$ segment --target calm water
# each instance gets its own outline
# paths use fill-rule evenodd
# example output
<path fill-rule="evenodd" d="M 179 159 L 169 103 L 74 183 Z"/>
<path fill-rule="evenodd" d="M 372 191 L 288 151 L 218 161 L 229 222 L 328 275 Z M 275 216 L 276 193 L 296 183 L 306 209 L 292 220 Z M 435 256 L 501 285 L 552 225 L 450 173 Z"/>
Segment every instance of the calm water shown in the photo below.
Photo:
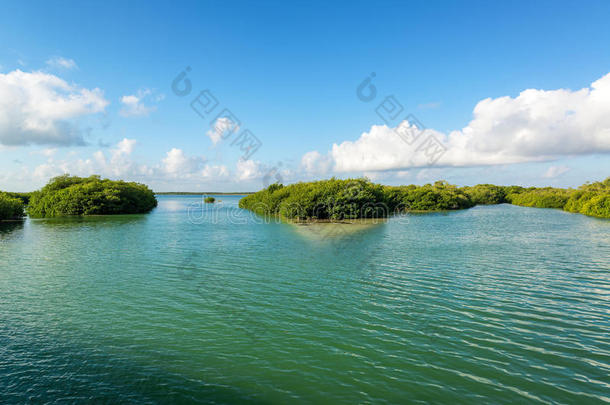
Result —
<path fill-rule="evenodd" d="M 610 222 L 557 211 L 501 205 L 450 213 L 400 217 L 351 235 L 261 221 L 236 208 L 239 197 L 218 196 L 224 203 L 186 212 L 201 197 L 161 196 L 159 207 L 150 215 L 61 220 L 34 220 L 0 227 L 0 402 L 83 401 L 107 402 L 328 403 L 399 403 L 421 401 L 464 403 L 554 402 L 575 404 L 610 402 Z"/>

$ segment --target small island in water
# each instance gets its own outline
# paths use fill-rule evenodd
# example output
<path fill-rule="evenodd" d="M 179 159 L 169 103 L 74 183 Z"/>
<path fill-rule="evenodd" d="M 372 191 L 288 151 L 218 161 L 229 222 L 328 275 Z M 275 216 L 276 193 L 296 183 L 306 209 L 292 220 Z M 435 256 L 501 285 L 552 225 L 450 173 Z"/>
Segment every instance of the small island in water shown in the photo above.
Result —
<path fill-rule="evenodd" d="M 239 203 L 240 207 L 265 216 L 275 216 L 291 222 L 325 222 L 348 221 L 358 219 L 383 218 L 407 212 L 427 212 L 466 209 L 478 205 L 500 204 L 505 203 L 529 207 L 562 209 L 566 211 L 603 218 L 610 218 L 610 177 L 603 181 L 583 185 L 577 189 L 566 189 L 547 187 L 543 188 L 514 186 L 499 186 L 488 184 L 460 187 L 441 181 L 426 185 L 388 186 L 373 183 L 367 179 L 333 179 L 311 182 L 303 182 L 289 185 L 273 184 L 267 188 L 242 198 Z"/>
<path fill-rule="evenodd" d="M 30 193 L 0 193 L 0 220 L 18 219 L 26 214 L 33 218 L 41 218 L 71 216 L 96 215 L 135 214 L 148 212 L 158 205 L 153 191 L 145 185 L 137 183 L 102 179 L 96 175 L 85 178 L 66 175 L 52 178 L 49 183 L 40 190 Z"/>

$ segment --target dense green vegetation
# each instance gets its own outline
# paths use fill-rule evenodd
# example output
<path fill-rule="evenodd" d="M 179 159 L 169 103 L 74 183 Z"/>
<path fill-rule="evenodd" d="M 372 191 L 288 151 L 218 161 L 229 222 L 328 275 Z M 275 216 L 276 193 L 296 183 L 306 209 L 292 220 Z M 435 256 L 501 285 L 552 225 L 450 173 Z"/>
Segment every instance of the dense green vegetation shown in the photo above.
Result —
<path fill-rule="evenodd" d="M 307 183 L 298 183 L 287 186 L 274 184 L 259 192 L 242 198 L 239 203 L 240 207 L 248 209 L 262 215 L 278 215 L 285 218 L 301 220 L 310 219 L 330 219 L 337 220 L 355 218 L 367 218 L 385 216 L 384 207 L 378 203 L 384 201 L 384 193 L 383 186 L 374 184 L 365 179 L 338 180 L 334 179 Z"/>
<path fill-rule="evenodd" d="M 15 198 L 12 194 L 14 193 L 8 193 L 0 192 L 0 221 L 5 220 L 20 219 L 24 214 L 24 202 L 19 198 Z"/>
<path fill-rule="evenodd" d="M 433 184 L 401 186 L 384 186 L 373 183 L 366 179 L 352 179 L 342 180 L 333 178 L 328 180 L 287 185 L 274 184 L 258 192 L 242 198 L 239 203 L 240 208 L 248 209 L 258 214 L 277 216 L 291 220 L 336 220 L 385 217 L 396 213 L 408 211 L 434 211 L 463 209 L 482 204 L 495 204 L 508 203 L 530 207 L 563 209 L 593 216 L 610 218 L 610 177 L 604 181 L 581 186 L 578 190 L 553 188 L 525 188 L 518 186 L 499 186 L 487 184 L 459 188 L 444 181 L 438 181 Z"/>
<path fill-rule="evenodd" d="M 213 197 L 206 197 L 204 200 L 205 203 L 213 203 L 215 202 L 215 198 Z"/>
<path fill-rule="evenodd" d="M 515 191 L 508 191 L 508 187 L 499 186 L 488 184 L 481 184 L 470 187 L 463 187 L 462 189 L 468 197 L 473 205 L 484 205 L 505 203 L 507 192 Z M 514 190 L 516 186 L 512 186 Z"/>
<path fill-rule="evenodd" d="M 98 176 L 83 178 L 74 176 L 64 175 L 52 179 L 49 183 L 40 190 L 32 193 L 27 208 L 27 213 L 34 218 L 80 215 L 98 215 L 143 213 L 152 210 L 157 204 L 154 194 L 147 186 L 137 183 L 102 179 Z"/>
<path fill-rule="evenodd" d="M 26 205 L 28 204 L 32 193 L 28 193 L 10 192 L 2 192 L 5 194 L 13 198 L 16 198 L 22 201 L 23 204 Z"/>
<path fill-rule="evenodd" d="M 413 211 L 430 211 L 462 209 L 472 207 L 473 204 L 468 195 L 461 189 L 444 181 L 438 181 L 433 184 L 428 184 L 421 186 L 412 185 L 406 186 L 385 186 L 384 189 L 383 203 L 387 204 L 389 213 L 408 210 Z"/>
<path fill-rule="evenodd" d="M 341 180 L 334 179 L 305 183 L 298 183 L 287 186 L 274 184 L 265 189 L 240 200 L 240 207 L 251 210 L 262 215 L 276 215 L 287 219 L 304 220 L 334 220 L 387 217 L 392 214 L 409 210 L 416 211 L 447 210 L 472 207 L 471 199 L 460 189 L 443 181 L 423 186 L 384 186 L 373 183 L 366 179 L 353 179 Z"/>
<path fill-rule="evenodd" d="M 589 183 L 582 185 L 579 189 L 572 192 L 563 209 L 570 212 L 575 212 L 591 216 L 610 218 L 610 177 L 601 182 Z"/>
<path fill-rule="evenodd" d="M 507 202 L 516 205 L 540 208 L 555 208 L 562 209 L 568 200 L 570 195 L 571 190 L 552 188 L 548 187 L 544 188 L 528 189 L 519 193 L 507 194 Z"/>

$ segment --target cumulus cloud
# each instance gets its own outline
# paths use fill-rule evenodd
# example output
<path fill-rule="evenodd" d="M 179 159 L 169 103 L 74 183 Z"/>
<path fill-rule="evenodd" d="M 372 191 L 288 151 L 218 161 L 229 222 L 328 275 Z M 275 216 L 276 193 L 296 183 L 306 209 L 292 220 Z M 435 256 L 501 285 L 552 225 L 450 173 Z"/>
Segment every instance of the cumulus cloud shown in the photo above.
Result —
<path fill-rule="evenodd" d="M 548 178 L 555 178 L 560 176 L 564 174 L 570 170 L 570 167 L 564 166 L 552 166 L 547 169 L 547 170 L 543 175 L 543 177 Z"/>
<path fill-rule="evenodd" d="M 34 144 L 63 146 L 84 144 L 83 132 L 73 120 L 103 111 L 108 104 L 103 96 L 103 92 L 99 88 L 87 89 L 71 84 L 54 75 L 42 72 L 24 72 L 19 69 L 6 74 L 0 74 L 0 143 L 6 145 L 23 145 Z"/>
<path fill-rule="evenodd" d="M 236 176 L 238 180 L 243 181 L 248 180 L 252 180 L 263 176 L 263 169 L 260 163 L 253 160 L 246 160 L 240 159 L 236 165 Z"/>
<path fill-rule="evenodd" d="M 338 172 L 397 170 L 430 165 L 430 147 L 435 141 L 445 149 L 434 163 L 438 166 L 450 166 L 457 167 L 504 164 L 550 160 L 563 156 L 610 152 L 610 73 L 585 88 L 575 91 L 564 89 L 546 91 L 533 89 L 524 90 L 516 97 L 487 98 L 479 102 L 474 108 L 472 121 L 464 128 L 446 134 L 430 129 L 421 130 L 414 142 L 407 142 L 397 134 L 401 128 L 390 128 L 385 125 L 375 125 L 356 140 L 333 144 L 332 149 L 326 156 L 310 152 L 303 156 L 303 167 L 314 167 L 316 162 L 326 157 L 332 161 L 333 169 Z M 417 130 L 414 126 L 407 124 L 413 130 Z"/>
<path fill-rule="evenodd" d="M 53 57 L 46 61 L 46 64 L 51 67 L 57 68 L 68 69 L 68 70 L 75 69 L 78 67 L 76 63 L 73 59 L 69 59 L 62 57 Z"/>
<path fill-rule="evenodd" d="M 201 172 L 201 176 L 205 179 L 227 179 L 230 175 L 228 168 L 224 165 L 210 165 L 206 164 Z"/>
<path fill-rule="evenodd" d="M 33 172 L 33 177 L 41 180 L 45 180 L 55 176 L 67 173 L 75 175 L 88 176 L 94 173 L 109 177 L 138 176 L 152 175 L 153 171 L 145 165 L 134 163 L 130 157 L 137 143 L 135 139 L 125 138 L 119 142 L 106 154 L 100 150 L 94 152 L 91 158 L 79 158 L 71 160 L 64 160 L 56 161 L 52 155 L 45 155 L 50 157 L 46 162 L 34 168 Z"/>
<path fill-rule="evenodd" d="M 187 157 L 181 149 L 173 148 L 167 153 L 165 158 L 162 161 L 162 169 L 164 173 L 174 177 L 183 177 L 192 175 L 200 170 L 205 161 L 204 157 Z"/>
<path fill-rule="evenodd" d="M 163 100 L 164 96 L 160 95 L 152 97 L 153 92 L 149 89 L 141 89 L 135 94 L 122 96 L 120 100 L 122 107 L 119 114 L 125 117 L 145 116 L 156 110 L 156 106 L 145 105 L 145 99 L 151 99 L 156 102 Z"/>
<path fill-rule="evenodd" d="M 222 139 L 231 135 L 239 130 L 239 128 L 236 123 L 235 123 L 226 117 L 221 117 L 216 120 L 213 125 L 211 129 L 207 131 L 206 135 L 211 139 L 214 146 Z"/>
<path fill-rule="evenodd" d="M 97 173 L 103 177 L 133 181 L 138 181 L 167 188 L 171 188 L 177 185 L 189 187 L 198 187 L 204 183 L 212 183 L 237 181 L 259 177 L 261 165 L 249 163 L 242 164 L 238 173 L 232 171 L 226 166 L 222 164 L 209 164 L 203 156 L 189 156 L 180 149 L 173 148 L 167 152 L 163 158 L 149 166 L 134 159 L 133 154 L 137 147 L 137 143 L 135 139 L 124 138 L 105 151 L 99 149 L 87 157 L 79 156 L 72 152 L 66 153 L 63 159 L 56 159 L 55 155 L 46 150 L 34 153 L 40 154 L 47 157 L 47 161 L 32 168 L 24 165 L 17 171 L 8 171 L 0 172 L 0 181 L 4 184 L 25 185 L 26 189 L 36 188 L 46 183 L 50 178 L 67 173 L 80 176 L 89 176 Z"/>
<path fill-rule="evenodd" d="M 303 156 L 301 160 L 301 166 L 304 171 L 309 174 L 313 174 L 320 175 L 324 174 L 330 171 L 332 167 L 332 160 L 330 156 L 321 154 L 317 151 L 310 151 Z"/>
<path fill-rule="evenodd" d="M 115 152 L 117 154 L 130 155 L 132 152 L 137 142 L 135 139 L 130 139 L 124 138 L 123 140 L 118 143 Z"/>
<path fill-rule="evenodd" d="M 55 160 L 53 155 L 42 150 L 41 154 L 49 158 L 46 162 L 35 167 L 31 172 L 26 168 L 27 174 L 39 182 L 46 181 L 52 177 L 67 173 L 74 175 L 85 176 L 96 174 L 106 177 L 149 182 L 161 181 L 174 182 L 178 180 L 189 180 L 190 182 L 216 180 L 231 180 L 231 173 L 227 166 L 220 164 L 207 164 L 205 158 L 201 156 L 187 156 L 182 149 L 172 148 L 158 163 L 151 166 L 139 163 L 131 157 L 138 143 L 133 139 L 124 138 L 107 151 L 97 150 L 88 158 L 79 158 L 70 153 L 70 159 Z M 238 178 L 248 179 L 260 172 L 258 164 L 246 163 L 240 166 Z"/>

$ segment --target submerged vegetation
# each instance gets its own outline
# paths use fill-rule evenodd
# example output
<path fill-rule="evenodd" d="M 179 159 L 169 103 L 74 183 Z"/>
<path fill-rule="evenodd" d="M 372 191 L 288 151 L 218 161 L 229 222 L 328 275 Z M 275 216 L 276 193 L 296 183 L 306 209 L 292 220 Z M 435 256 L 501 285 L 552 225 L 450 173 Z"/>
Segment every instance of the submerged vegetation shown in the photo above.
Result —
<path fill-rule="evenodd" d="M 147 186 L 137 183 L 102 179 L 98 176 L 91 176 L 86 178 L 64 175 L 52 179 L 48 184 L 38 191 L 31 193 L 27 210 L 28 215 L 36 218 L 66 216 L 93 215 L 126 214 L 145 213 L 156 207 L 157 201 L 152 191 Z"/>
<path fill-rule="evenodd" d="M 542 188 L 526 188 L 518 186 L 500 186 L 484 184 L 459 188 L 444 181 L 438 181 L 433 184 L 401 186 L 385 186 L 373 183 L 367 179 L 350 179 L 342 180 L 333 178 L 329 180 L 298 183 L 286 186 L 276 184 L 241 199 L 238 206 L 264 216 L 277 216 L 289 220 L 336 220 L 385 217 L 406 211 L 435 211 L 464 209 L 479 205 L 510 203 L 516 205 L 541 208 L 555 208 L 597 217 L 610 218 L 610 178 L 603 181 L 584 185 L 577 190 L 546 187 Z"/>

